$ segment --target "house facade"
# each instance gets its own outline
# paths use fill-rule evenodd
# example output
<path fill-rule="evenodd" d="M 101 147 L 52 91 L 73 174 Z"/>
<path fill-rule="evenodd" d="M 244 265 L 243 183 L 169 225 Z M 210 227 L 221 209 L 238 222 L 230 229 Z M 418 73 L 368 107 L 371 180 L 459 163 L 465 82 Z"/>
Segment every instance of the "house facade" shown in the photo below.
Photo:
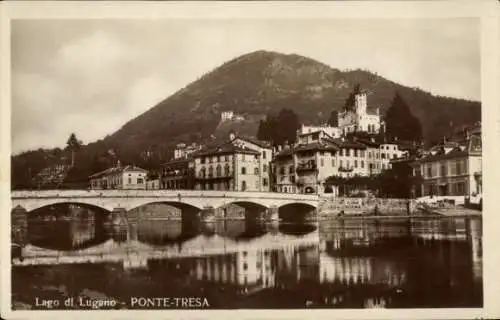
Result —
<path fill-rule="evenodd" d="M 197 190 L 220 190 L 243 191 L 262 191 L 264 182 L 261 176 L 261 152 L 249 148 L 236 146 L 230 142 L 215 147 L 203 149 L 193 154 L 195 178 L 194 188 Z"/>
<path fill-rule="evenodd" d="M 421 196 L 428 196 L 471 197 L 482 193 L 482 157 L 481 134 L 474 134 L 461 143 L 457 142 L 453 143 L 449 142 L 433 148 L 412 163 L 413 175 L 422 178 L 422 184 L 416 187 L 420 189 Z"/>
<path fill-rule="evenodd" d="M 160 183 L 160 189 L 194 189 L 194 163 L 193 159 L 190 154 L 189 156 L 182 158 L 172 160 L 162 165 Z"/>
<path fill-rule="evenodd" d="M 146 189 L 146 180 L 148 171 L 133 165 L 121 166 L 120 161 L 116 166 L 94 174 L 89 177 L 91 189 Z"/>
<path fill-rule="evenodd" d="M 230 140 L 232 144 L 240 148 L 254 150 L 260 153 L 259 160 L 259 190 L 257 191 L 267 192 L 271 190 L 271 165 L 273 157 L 273 149 L 269 143 L 257 140 L 252 138 L 234 135 L 230 135 Z"/>

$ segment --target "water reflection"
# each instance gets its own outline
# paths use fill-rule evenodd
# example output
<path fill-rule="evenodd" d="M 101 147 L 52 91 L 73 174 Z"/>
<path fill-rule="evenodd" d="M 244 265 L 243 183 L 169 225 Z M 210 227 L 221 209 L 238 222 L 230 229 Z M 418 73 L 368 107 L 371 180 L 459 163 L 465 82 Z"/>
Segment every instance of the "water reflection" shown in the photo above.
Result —
<path fill-rule="evenodd" d="M 61 284 L 64 288 L 63 294 L 79 294 L 90 290 L 122 301 L 128 309 L 131 296 L 206 296 L 212 308 L 281 308 L 326 307 L 349 308 L 458 307 L 480 307 L 482 303 L 482 223 L 480 219 L 461 218 L 455 219 L 403 219 L 397 220 L 351 219 L 327 221 L 320 224 L 270 224 L 241 220 L 201 223 L 167 220 L 140 219 L 124 225 L 109 225 L 93 216 L 84 215 L 66 219 L 29 220 L 30 242 L 23 250 L 24 259 L 17 261 L 13 271 L 13 289 L 16 299 L 28 300 L 41 293 L 35 290 Z"/>

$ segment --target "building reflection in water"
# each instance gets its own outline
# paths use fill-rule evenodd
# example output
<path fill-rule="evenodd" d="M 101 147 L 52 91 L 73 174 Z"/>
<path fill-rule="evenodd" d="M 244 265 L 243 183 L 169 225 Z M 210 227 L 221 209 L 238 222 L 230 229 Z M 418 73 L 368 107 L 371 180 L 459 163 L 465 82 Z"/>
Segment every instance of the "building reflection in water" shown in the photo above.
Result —
<path fill-rule="evenodd" d="M 116 277 L 113 283 L 122 282 L 121 288 L 130 288 L 131 295 L 146 294 L 153 289 L 148 289 L 143 293 L 133 285 L 141 274 L 147 274 L 148 284 L 164 295 L 166 290 L 172 293 L 184 286 L 194 290 L 213 290 L 219 295 L 221 288 L 238 296 L 250 297 L 273 292 L 265 301 L 292 300 L 297 296 L 297 308 L 310 302 L 315 306 L 329 307 L 382 308 L 392 307 L 477 306 L 482 305 L 482 224 L 480 219 L 428 219 L 418 218 L 395 220 L 346 219 L 324 222 L 320 226 L 303 224 L 266 224 L 242 221 L 230 221 L 211 223 L 188 223 L 180 221 L 143 219 L 123 225 L 112 226 L 97 222 L 96 218 L 86 219 L 78 219 L 33 223 L 32 245 L 54 249 L 56 243 L 65 248 L 58 250 L 78 249 L 79 255 L 94 255 L 101 265 L 113 263 L 119 267 L 113 271 Z M 76 266 L 68 265 L 68 277 Z M 54 231 L 58 227 L 58 236 Z M 128 292 L 119 292 L 122 296 Z"/>

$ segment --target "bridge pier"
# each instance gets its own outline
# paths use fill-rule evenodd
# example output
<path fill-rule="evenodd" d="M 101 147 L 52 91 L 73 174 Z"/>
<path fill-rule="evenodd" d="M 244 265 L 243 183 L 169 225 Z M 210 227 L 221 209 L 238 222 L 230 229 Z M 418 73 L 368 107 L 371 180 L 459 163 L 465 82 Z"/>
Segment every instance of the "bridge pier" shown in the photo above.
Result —
<path fill-rule="evenodd" d="M 268 221 L 279 221 L 279 208 L 276 206 L 272 206 L 266 210 L 265 215 L 265 220 Z"/>
<path fill-rule="evenodd" d="M 207 222 L 214 221 L 220 219 L 220 213 L 218 216 L 217 211 L 217 210 L 212 207 L 207 207 L 198 212 L 198 215 L 197 215 L 200 221 Z"/>
<path fill-rule="evenodd" d="M 27 210 L 20 206 L 16 206 L 12 211 L 11 216 L 11 239 L 12 243 L 16 243 L 21 245 L 25 245 L 28 241 L 27 237 L 28 231 L 27 232 L 28 226 L 28 219 Z"/>
<path fill-rule="evenodd" d="M 115 225 L 122 225 L 127 224 L 127 211 L 123 208 L 114 208 L 112 212 L 110 214 L 110 221 Z"/>

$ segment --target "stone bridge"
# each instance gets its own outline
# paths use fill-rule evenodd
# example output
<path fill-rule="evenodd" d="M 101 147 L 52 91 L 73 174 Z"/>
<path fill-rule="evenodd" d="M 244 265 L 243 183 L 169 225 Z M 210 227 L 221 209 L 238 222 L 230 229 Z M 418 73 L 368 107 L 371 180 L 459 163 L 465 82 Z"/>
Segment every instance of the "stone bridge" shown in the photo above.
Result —
<path fill-rule="evenodd" d="M 261 192 L 213 191 L 187 190 L 31 190 L 27 191 L 15 191 L 11 192 L 12 208 L 23 209 L 28 212 L 44 207 L 62 203 L 73 204 L 83 204 L 104 209 L 111 212 L 118 210 L 127 212 L 144 205 L 156 203 L 164 203 L 177 208 L 184 212 L 191 211 L 197 212 L 220 208 L 230 204 L 236 204 L 250 211 L 264 212 L 272 212 L 276 219 L 278 211 L 286 207 L 295 206 L 302 207 L 308 210 L 315 210 L 318 206 L 320 198 L 316 195 Z"/>

